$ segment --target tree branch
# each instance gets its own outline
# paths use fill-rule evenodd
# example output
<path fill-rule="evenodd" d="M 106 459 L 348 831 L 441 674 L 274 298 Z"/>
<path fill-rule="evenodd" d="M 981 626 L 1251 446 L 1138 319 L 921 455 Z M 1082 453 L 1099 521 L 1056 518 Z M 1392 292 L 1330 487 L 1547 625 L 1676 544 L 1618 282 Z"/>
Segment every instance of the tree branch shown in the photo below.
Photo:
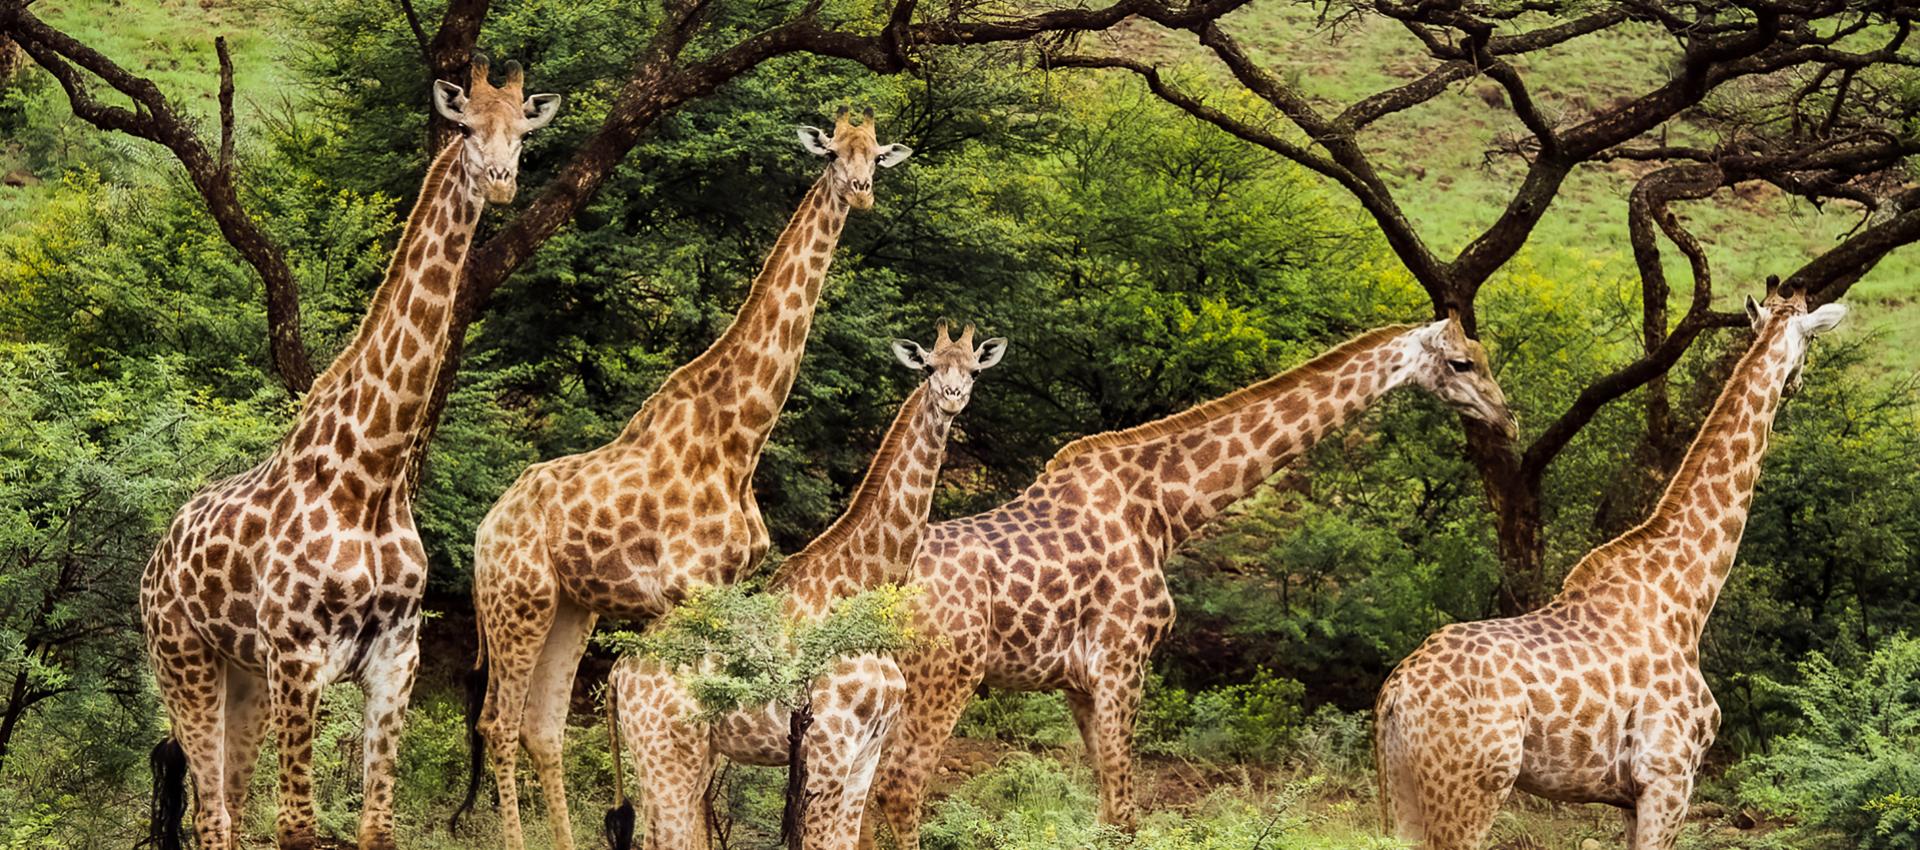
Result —
<path fill-rule="evenodd" d="M 270 352 L 275 373 L 291 393 L 304 393 L 315 376 L 299 327 L 299 290 L 283 253 L 248 214 L 236 190 L 233 169 L 232 63 L 222 38 L 215 41 L 221 69 L 220 99 L 221 137 L 217 155 L 211 154 L 186 119 L 177 112 L 152 81 L 134 75 L 103 55 L 34 17 L 19 0 L 0 1 L 0 32 L 13 39 L 61 85 L 76 116 L 99 128 L 124 133 L 159 144 L 173 154 L 208 207 L 227 242 L 253 267 L 264 283 Z M 134 109 L 103 104 L 93 96 L 83 70 L 133 101 Z"/>

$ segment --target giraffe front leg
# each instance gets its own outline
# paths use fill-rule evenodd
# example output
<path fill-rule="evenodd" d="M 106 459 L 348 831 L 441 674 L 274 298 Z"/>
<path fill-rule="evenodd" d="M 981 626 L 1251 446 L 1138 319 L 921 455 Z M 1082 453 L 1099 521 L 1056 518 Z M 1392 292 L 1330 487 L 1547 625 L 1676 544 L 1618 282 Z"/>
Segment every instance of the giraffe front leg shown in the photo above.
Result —
<path fill-rule="evenodd" d="M 928 670 L 929 665 L 909 664 L 905 667 L 908 699 L 898 725 L 886 742 L 885 753 L 873 789 L 873 803 L 892 834 L 897 850 L 919 850 L 920 807 L 944 746 L 982 677 L 978 672 L 961 672 L 956 661 L 952 666 L 942 664 L 940 670 Z M 864 830 L 863 847 L 873 847 L 873 830 Z M 925 651 L 952 653 L 952 648 Z"/>
<path fill-rule="evenodd" d="M 862 825 L 868 795 L 889 732 L 905 699 L 905 683 L 894 660 L 875 655 L 844 659 L 832 674 L 822 679 L 812 691 L 813 724 L 809 727 L 804 749 L 807 766 L 807 804 L 803 844 L 807 850 L 854 850 L 867 832 Z"/>
<path fill-rule="evenodd" d="M 367 695 L 363 713 L 363 802 L 357 841 L 359 850 L 393 850 L 396 844 L 393 834 L 393 798 L 398 746 L 418 662 L 417 623 L 409 622 L 378 637 L 359 679 Z"/>
<path fill-rule="evenodd" d="M 1135 722 L 1142 695 L 1142 678 L 1138 668 L 1130 672 L 1116 671 L 1100 676 L 1090 693 L 1067 693 L 1068 702 L 1094 765 L 1100 788 L 1100 821 L 1131 833 L 1135 828 L 1135 809 L 1132 749 Z"/>
<path fill-rule="evenodd" d="M 695 708 L 672 674 L 654 665 L 627 659 L 618 663 L 609 677 L 609 689 L 617 695 L 617 719 L 623 744 L 634 768 L 644 820 L 643 846 L 648 850 L 707 850 L 709 843 L 706 792 L 713 773 L 712 730 L 694 719 Z"/>
<path fill-rule="evenodd" d="M 1692 773 L 1684 772 L 1674 775 L 1660 777 L 1641 785 L 1633 811 L 1627 815 L 1629 847 L 1633 850 L 1671 850 L 1675 845 L 1686 820 L 1693 783 Z"/>
<path fill-rule="evenodd" d="M 315 820 L 311 768 L 314 737 L 322 687 L 318 675 L 319 665 L 290 658 L 280 658 L 270 669 L 271 702 L 279 760 L 279 797 L 276 821 L 276 843 L 281 850 L 311 850 L 315 845 Z"/>

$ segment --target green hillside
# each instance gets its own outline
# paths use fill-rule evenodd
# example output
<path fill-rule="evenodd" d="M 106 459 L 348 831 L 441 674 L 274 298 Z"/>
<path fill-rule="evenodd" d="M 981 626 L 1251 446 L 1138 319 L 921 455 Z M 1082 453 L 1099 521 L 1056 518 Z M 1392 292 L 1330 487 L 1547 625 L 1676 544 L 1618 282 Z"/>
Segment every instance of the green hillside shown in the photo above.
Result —
<path fill-rule="evenodd" d="M 1415 108 L 1387 116 L 1361 134 L 1363 145 L 1383 167 L 1383 176 L 1435 251 L 1450 257 L 1495 219 L 1524 174 L 1516 157 L 1498 153 L 1500 139 L 1526 135 L 1497 82 L 1481 78 L 1453 85 L 1448 93 Z M 1221 26 L 1251 49 L 1255 59 L 1308 92 L 1329 115 L 1363 97 L 1413 80 L 1435 64 L 1397 23 L 1369 15 L 1328 22 L 1317 4 L 1256 3 L 1224 19 Z M 1706 245 L 1721 300 L 1758 292 L 1768 274 L 1785 276 L 1862 223 L 1862 211 L 1841 203 L 1820 209 L 1765 184 L 1721 191 L 1708 200 L 1677 205 L 1690 230 Z M 1515 60 L 1545 115 L 1563 126 L 1580 122 L 1598 105 L 1657 86 L 1679 54 L 1671 40 L 1651 26 L 1626 25 Z M 1649 165 L 1623 161 L 1577 169 L 1528 241 L 1529 259 L 1553 272 L 1637 279 L 1627 238 L 1626 196 Z M 1884 360 L 1897 374 L 1910 375 L 1920 364 L 1920 250 L 1896 251 L 1856 285 L 1848 298 L 1863 326 L 1885 336 Z M 1144 24 L 1126 28 L 1119 47 L 1201 78 L 1228 79 L 1216 59 L 1189 34 L 1175 34 Z M 1689 279 L 1684 259 L 1664 241 L 1661 248 L 1679 299 Z M 1670 141 L 1711 144 L 1716 131 L 1682 119 Z M 1107 46 L 1091 39 L 1086 52 L 1100 52 Z"/>

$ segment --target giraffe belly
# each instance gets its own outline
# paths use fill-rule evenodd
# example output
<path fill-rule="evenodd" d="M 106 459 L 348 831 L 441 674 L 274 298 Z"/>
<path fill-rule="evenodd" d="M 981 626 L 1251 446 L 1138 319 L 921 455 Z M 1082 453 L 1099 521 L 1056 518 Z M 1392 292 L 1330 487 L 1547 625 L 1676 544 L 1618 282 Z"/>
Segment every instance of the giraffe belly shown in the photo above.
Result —
<path fill-rule="evenodd" d="M 789 760 L 788 742 L 790 727 L 790 715 L 786 708 L 775 702 L 754 710 L 735 711 L 717 722 L 714 729 L 715 749 L 733 761 L 756 766 L 785 766 Z"/>

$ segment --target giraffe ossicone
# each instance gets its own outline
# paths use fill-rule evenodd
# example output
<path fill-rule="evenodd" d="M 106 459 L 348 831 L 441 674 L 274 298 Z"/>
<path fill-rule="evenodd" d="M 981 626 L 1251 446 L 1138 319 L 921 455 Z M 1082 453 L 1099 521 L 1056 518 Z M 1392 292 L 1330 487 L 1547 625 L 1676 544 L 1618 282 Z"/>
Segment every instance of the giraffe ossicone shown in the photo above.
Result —
<path fill-rule="evenodd" d="M 511 197 L 520 137 L 551 118 L 558 98 L 541 94 L 523 104 L 518 71 L 499 89 L 487 84 L 484 59 L 475 58 L 471 89 L 455 99 L 437 93 L 435 106 L 470 128 L 466 141 L 447 145 L 435 156 L 378 291 L 354 336 L 310 390 L 288 435 L 265 462 L 203 490 L 178 513 L 144 571 L 140 605 L 147 647 L 170 723 L 170 739 L 154 752 L 159 782 L 193 781 L 195 830 L 201 850 L 233 850 L 254 764 L 269 724 L 276 732 L 280 776 L 276 839 L 283 850 L 304 850 L 316 841 L 311 772 L 315 715 L 323 688 L 346 676 L 364 689 L 363 802 L 357 838 L 361 850 L 393 848 L 392 802 L 395 754 L 418 657 L 417 633 L 428 564 L 411 511 L 416 469 L 432 426 L 431 387 L 446 358 L 459 282 L 486 199 Z M 154 837 L 177 844 L 180 825 L 162 806 L 155 809 Z M 181 799 L 181 789 L 162 789 L 166 798 Z"/>
<path fill-rule="evenodd" d="M 1376 702 L 1375 746 L 1384 826 L 1421 850 L 1474 850 L 1481 845 L 1507 795 L 1515 788 L 1559 801 L 1608 803 L 1624 810 L 1627 841 L 1634 850 L 1671 850 L 1685 820 L 1696 774 L 1716 733 L 1721 714 L 1697 665 L 1701 632 L 1734 562 L 1779 401 L 1796 386 L 1810 339 L 1835 327 L 1846 311 L 1835 303 L 1809 311 L 1802 293 L 1774 292 L 1762 303 L 1746 302 L 1755 338 L 1737 364 L 1648 520 L 1590 552 L 1570 570 L 1559 593 L 1542 608 L 1517 617 L 1450 625 L 1434 633 L 1390 674 Z"/>
<path fill-rule="evenodd" d="M 538 463 L 526 470 L 488 512 L 476 532 L 473 591 L 479 651 L 467 683 L 474 768 L 462 813 L 473 804 L 484 754 L 490 752 L 506 848 L 523 848 L 515 765 L 524 743 L 546 799 L 550 826 L 557 850 L 572 849 L 560 749 L 574 676 L 598 616 L 645 620 L 666 611 L 696 587 L 732 584 L 761 560 L 770 542 L 751 484 L 758 457 L 790 393 L 835 248 L 850 210 L 871 207 L 875 169 L 897 164 L 912 152 L 902 145 L 880 145 L 872 119 L 854 122 L 843 109 L 831 131 L 802 132 L 802 142 L 829 161 L 779 236 L 733 321 L 707 350 L 671 374 L 614 440 L 595 450 Z"/>
<path fill-rule="evenodd" d="M 1511 434 L 1516 424 L 1480 345 L 1452 318 L 1422 325 L 1397 326 L 1368 331 L 1299 367 L 1165 418 L 1124 430 L 1084 437 L 1063 447 L 1021 496 L 989 512 L 929 526 L 908 578 L 922 591 L 918 621 L 929 642 L 899 659 L 908 684 L 907 707 L 890 738 L 873 791 L 898 847 L 917 848 L 919 809 L 942 746 L 978 685 L 1018 690 L 1063 690 L 1099 775 L 1101 821 L 1126 828 L 1134 823 L 1132 736 L 1149 654 L 1173 622 L 1174 608 L 1161 568 L 1168 554 L 1192 533 L 1351 416 L 1399 386 L 1418 386 L 1465 415 Z"/>

